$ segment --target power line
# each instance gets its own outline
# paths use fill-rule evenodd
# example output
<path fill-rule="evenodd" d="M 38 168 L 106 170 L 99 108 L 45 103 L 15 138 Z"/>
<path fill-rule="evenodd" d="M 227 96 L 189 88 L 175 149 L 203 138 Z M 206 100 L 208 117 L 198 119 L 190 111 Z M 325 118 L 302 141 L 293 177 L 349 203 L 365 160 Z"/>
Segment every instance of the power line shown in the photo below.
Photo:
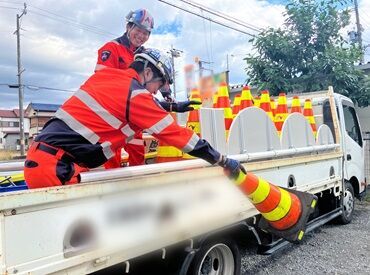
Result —
<path fill-rule="evenodd" d="M 106 32 L 99 31 L 89 28 L 83 26 L 77 23 L 69 22 L 69 21 L 58 18 L 54 17 L 56 16 L 51 16 L 46 14 L 40 13 L 36 11 L 32 10 L 29 10 L 30 13 L 34 14 L 51 19 L 57 21 L 64 23 L 77 28 L 94 33 L 100 35 L 107 36 L 111 37 L 112 35 L 114 36 L 118 36 L 118 35 Z"/>
<path fill-rule="evenodd" d="M 100 35 L 112 37 L 110 36 L 119 36 L 119 35 L 108 31 L 98 27 L 79 22 L 69 17 L 63 16 L 59 14 L 49 10 L 38 7 L 34 5 L 27 5 L 33 9 L 28 9 L 29 12 L 37 15 L 67 24 L 74 27 L 87 31 Z M 20 2 L 16 2 L 0 0 L 0 2 L 6 3 L 10 3 L 16 5 L 22 5 L 24 4 Z M 0 6 L 0 8 L 5 8 L 15 10 L 19 10 L 19 8 L 4 6 Z"/>
<path fill-rule="evenodd" d="M 250 36 L 253 37 L 257 36 L 248 32 L 231 26 L 216 20 L 209 17 L 202 16 L 202 15 L 192 11 L 188 10 L 184 8 L 171 3 L 163 0 L 157 0 L 159 1 L 184 11 L 199 17 L 202 18 L 206 19 L 214 23 L 225 27 L 236 31 Z"/>
<path fill-rule="evenodd" d="M 197 8 L 199 8 L 209 13 L 237 24 L 258 32 L 262 31 L 262 28 L 261 28 L 240 20 L 236 20 L 236 19 L 226 14 L 212 9 L 200 4 L 196 3 L 192 1 L 186 0 L 178 0 L 180 1 Z"/>
<path fill-rule="evenodd" d="M 33 5 L 28 5 L 31 7 L 40 11 L 45 12 L 43 13 L 48 13 L 54 16 L 65 20 L 77 25 L 90 29 L 97 31 L 101 33 L 113 35 L 117 35 L 108 31 L 95 26 L 90 25 L 83 23 L 77 21 L 72 18 L 64 16 L 61 15 L 56 13 L 49 10 L 44 9 Z"/>
<path fill-rule="evenodd" d="M 21 10 L 18 8 L 10 7 L 4 6 L 0 6 L 0 8 L 8 9 L 15 10 Z"/>
<path fill-rule="evenodd" d="M 76 91 L 72 90 L 56 88 L 41 86 L 25 84 L 20 85 L 24 88 L 35 91 L 40 90 L 51 90 L 56 91 L 69 92 L 73 93 Z M 0 86 L 7 86 L 10 88 L 18 88 L 19 86 L 18 84 L 0 83 Z"/>

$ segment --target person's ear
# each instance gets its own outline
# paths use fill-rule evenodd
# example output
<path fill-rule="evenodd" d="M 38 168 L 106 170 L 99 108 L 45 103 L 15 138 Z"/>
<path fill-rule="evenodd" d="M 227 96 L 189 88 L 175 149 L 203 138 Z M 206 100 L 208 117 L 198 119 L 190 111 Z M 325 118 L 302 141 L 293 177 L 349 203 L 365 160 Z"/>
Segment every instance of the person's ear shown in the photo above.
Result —
<path fill-rule="evenodd" d="M 153 77 L 153 73 L 151 69 L 152 68 L 146 67 L 144 70 L 144 74 L 146 81 L 150 81 Z"/>

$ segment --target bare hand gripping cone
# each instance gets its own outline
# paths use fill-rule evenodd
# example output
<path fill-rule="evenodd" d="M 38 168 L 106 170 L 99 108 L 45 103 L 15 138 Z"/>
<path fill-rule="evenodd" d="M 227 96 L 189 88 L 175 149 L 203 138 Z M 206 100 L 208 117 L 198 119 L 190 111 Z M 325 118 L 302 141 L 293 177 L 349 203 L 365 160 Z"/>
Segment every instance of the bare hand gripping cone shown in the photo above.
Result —
<path fill-rule="evenodd" d="M 292 242 L 300 241 L 303 237 L 309 216 L 314 210 L 317 202 L 317 198 L 314 194 L 287 189 L 276 186 L 259 177 L 249 172 L 246 174 L 241 171 L 236 179 L 236 183 L 244 194 L 246 195 L 263 217 L 259 223 L 260 228 L 280 237 Z"/>

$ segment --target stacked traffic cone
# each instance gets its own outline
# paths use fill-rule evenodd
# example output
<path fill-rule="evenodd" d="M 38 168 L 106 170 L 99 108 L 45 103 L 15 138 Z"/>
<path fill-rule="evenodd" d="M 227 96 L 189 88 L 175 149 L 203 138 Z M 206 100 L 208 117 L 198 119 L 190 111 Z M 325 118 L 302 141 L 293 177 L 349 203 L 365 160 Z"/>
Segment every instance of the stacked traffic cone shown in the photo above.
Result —
<path fill-rule="evenodd" d="M 194 105 L 194 110 L 190 111 L 189 112 L 186 127 L 192 130 L 193 131 L 200 137 L 201 133 L 200 134 L 200 129 L 199 110 L 201 106 L 202 105 Z M 190 100 L 198 101 L 201 102 L 201 100 L 200 93 L 198 89 L 194 89 L 191 91 Z M 196 158 L 188 154 L 183 154 L 183 159 L 189 159 Z"/>
<path fill-rule="evenodd" d="M 270 101 L 271 105 L 270 103 L 272 113 L 275 118 L 276 112 L 276 107 L 275 100 L 272 98 L 270 98 Z"/>
<path fill-rule="evenodd" d="M 216 108 L 223 108 L 224 110 L 224 117 L 225 123 L 226 137 L 228 137 L 228 133 L 233 120 L 232 109 L 231 111 L 229 96 L 227 84 L 225 82 L 221 83 L 218 89 L 218 96 L 217 101 Z"/>
<path fill-rule="evenodd" d="M 211 107 L 216 108 L 218 96 L 218 94 L 219 93 L 215 92 L 212 98 L 213 100 L 213 106 Z"/>
<path fill-rule="evenodd" d="M 298 96 L 294 96 L 292 101 L 292 105 L 291 108 L 290 113 L 296 113 L 294 112 L 301 113 L 302 113 L 301 108 L 300 100 Z"/>
<path fill-rule="evenodd" d="M 253 105 L 253 99 L 249 86 L 244 86 L 242 90 L 241 97 L 240 110 L 242 110 L 248 107 L 254 106 Z"/>
<path fill-rule="evenodd" d="M 313 113 L 312 104 L 311 100 L 310 99 L 306 99 L 304 105 L 303 114 L 307 119 L 311 126 L 314 136 L 316 136 L 317 128 L 316 130 L 316 125 Z"/>
<path fill-rule="evenodd" d="M 261 92 L 260 107 L 262 109 L 263 109 L 273 122 L 273 120 L 274 119 L 271 108 L 271 104 L 269 94 L 270 93 L 266 90 L 265 90 Z"/>
<path fill-rule="evenodd" d="M 237 94 L 234 99 L 234 103 L 232 109 L 233 119 L 237 115 L 240 110 L 241 99 L 241 95 L 239 94 Z"/>
<path fill-rule="evenodd" d="M 274 118 L 275 126 L 280 136 L 281 132 L 282 126 L 285 120 L 288 115 L 288 109 L 286 95 L 285 93 L 280 93 L 278 99 L 278 103 L 275 116 Z"/>
<path fill-rule="evenodd" d="M 302 240 L 307 221 L 310 215 L 314 210 L 317 202 L 317 198 L 315 195 L 305 192 L 301 192 L 293 190 L 287 190 L 274 185 L 261 178 L 249 172 L 245 174 L 241 171 L 236 179 L 236 183 L 244 194 L 248 197 L 251 202 L 260 213 L 264 219 L 262 219 L 259 225 L 262 228 L 278 236 L 294 242 Z"/>
<path fill-rule="evenodd" d="M 257 97 L 254 97 L 253 101 L 254 103 L 255 108 L 256 107 L 260 107 L 260 96 L 255 96 Z"/>
<path fill-rule="evenodd" d="M 157 163 L 170 162 L 175 161 L 182 160 L 183 155 L 182 151 L 173 146 L 171 146 L 164 142 L 160 141 L 159 142 L 157 150 L 157 154 L 155 162 Z M 172 117 L 176 120 L 176 114 L 172 113 L 171 112 Z"/>

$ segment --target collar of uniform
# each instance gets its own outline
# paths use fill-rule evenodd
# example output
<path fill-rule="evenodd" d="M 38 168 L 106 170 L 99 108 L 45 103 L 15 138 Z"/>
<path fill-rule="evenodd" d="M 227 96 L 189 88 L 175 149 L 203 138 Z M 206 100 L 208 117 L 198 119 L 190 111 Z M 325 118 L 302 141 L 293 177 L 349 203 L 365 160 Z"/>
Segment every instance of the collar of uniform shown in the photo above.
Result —
<path fill-rule="evenodd" d="M 138 73 L 133 69 L 132 68 L 128 68 L 126 71 L 127 74 L 131 77 L 135 79 L 139 82 L 140 82 L 140 78 Z"/>
<path fill-rule="evenodd" d="M 135 52 L 137 48 L 131 46 L 130 43 L 129 38 L 128 40 L 127 32 L 125 32 L 122 36 L 116 39 L 117 42 L 129 49 L 133 52 Z"/>

